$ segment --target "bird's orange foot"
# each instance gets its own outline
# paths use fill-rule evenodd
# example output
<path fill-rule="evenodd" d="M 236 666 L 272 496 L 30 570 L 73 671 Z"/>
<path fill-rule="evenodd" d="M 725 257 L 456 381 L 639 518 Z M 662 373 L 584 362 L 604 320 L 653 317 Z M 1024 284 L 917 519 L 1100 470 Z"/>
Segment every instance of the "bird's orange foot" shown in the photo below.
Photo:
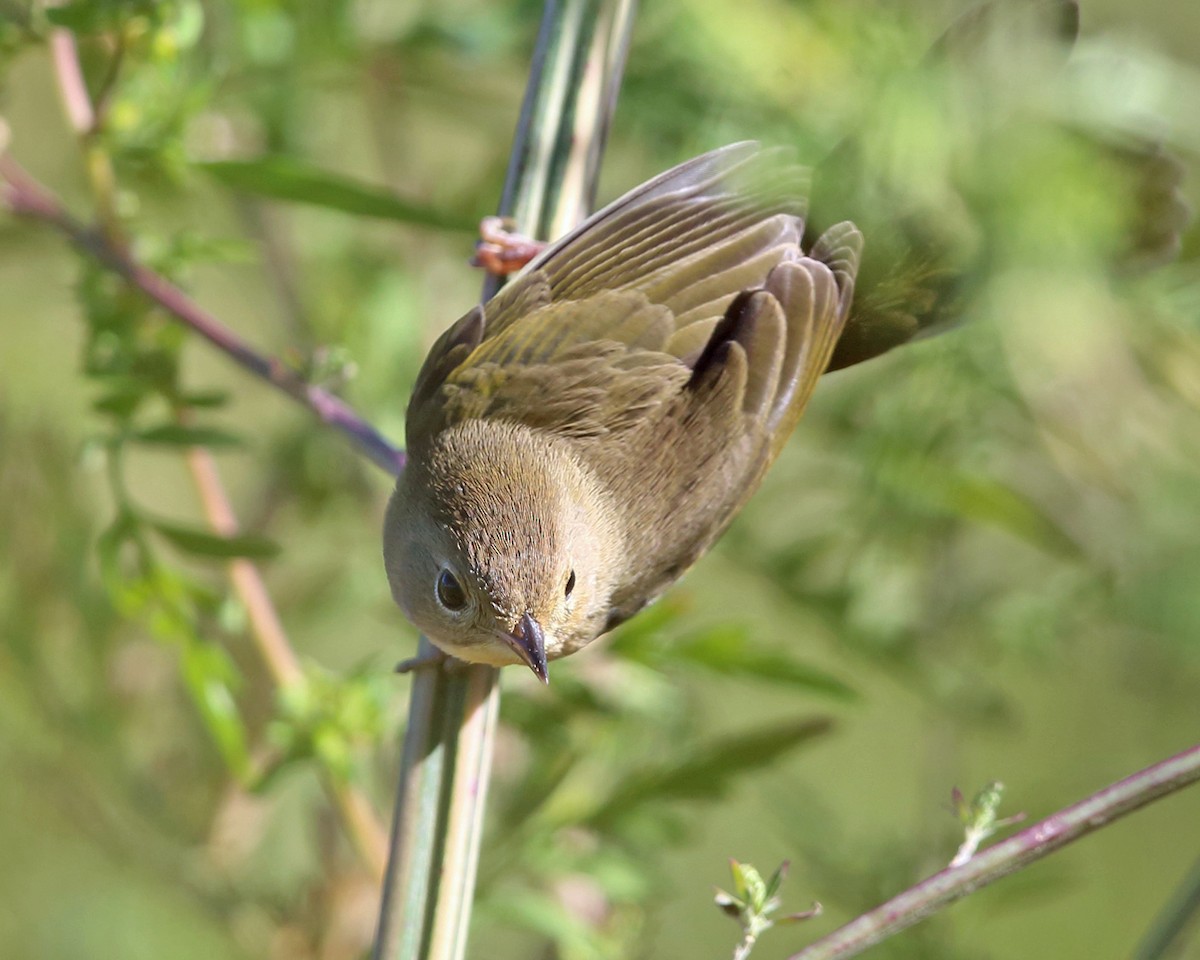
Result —
<path fill-rule="evenodd" d="M 520 270 L 533 259 L 548 245 L 544 242 L 532 239 L 514 231 L 511 219 L 491 216 L 482 219 L 480 225 L 480 240 L 477 244 L 475 254 L 471 262 L 473 266 L 481 267 L 491 274 L 498 276 L 507 276 Z"/>

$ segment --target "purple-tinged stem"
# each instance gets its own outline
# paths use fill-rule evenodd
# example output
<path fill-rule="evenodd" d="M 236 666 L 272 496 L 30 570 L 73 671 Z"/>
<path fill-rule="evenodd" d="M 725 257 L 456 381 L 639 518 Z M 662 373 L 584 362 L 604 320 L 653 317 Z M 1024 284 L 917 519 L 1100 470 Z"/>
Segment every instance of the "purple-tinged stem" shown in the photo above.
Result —
<path fill-rule="evenodd" d="M 1155 800 L 1200 780 L 1200 744 L 1125 778 L 1060 811 L 980 853 L 961 866 L 946 868 L 793 955 L 789 960 L 826 960 L 855 956 L 871 946 L 921 920 L 966 895 L 1025 866 Z"/>
<path fill-rule="evenodd" d="M 89 229 L 71 216 L 52 193 L 35 180 L 8 154 L 0 157 L 0 178 L 8 183 L 2 194 L 3 201 L 14 214 L 48 223 L 66 235 L 83 252 L 122 277 L 241 366 L 308 408 L 324 423 L 340 431 L 361 452 L 393 476 L 403 471 L 406 460 L 404 452 L 394 446 L 341 399 L 307 382 L 295 371 L 280 360 L 260 354 L 175 285 L 137 261 L 98 232 Z"/>

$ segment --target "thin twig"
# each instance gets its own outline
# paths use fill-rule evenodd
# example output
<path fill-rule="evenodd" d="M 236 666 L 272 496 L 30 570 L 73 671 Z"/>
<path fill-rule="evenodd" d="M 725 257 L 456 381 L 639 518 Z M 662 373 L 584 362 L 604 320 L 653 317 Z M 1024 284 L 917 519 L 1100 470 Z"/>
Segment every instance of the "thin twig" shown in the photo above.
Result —
<path fill-rule="evenodd" d="M 1055 814 L 980 853 L 960 867 L 947 868 L 793 955 L 789 960 L 826 960 L 855 956 L 884 939 L 920 921 L 953 902 L 1154 801 L 1200 780 L 1200 744 L 1128 777 Z"/>
<path fill-rule="evenodd" d="M 97 206 L 99 228 L 103 241 L 116 250 L 125 251 L 127 243 L 117 210 L 116 174 L 109 153 L 97 139 L 99 116 L 88 91 L 75 37 L 68 29 L 57 28 L 50 31 L 50 48 L 59 92 L 68 120 L 80 143 L 94 200 Z M 123 57 L 119 52 L 109 64 L 109 76 L 105 81 L 106 89 L 116 82 Z"/>
<path fill-rule="evenodd" d="M 252 634 L 264 663 L 277 687 L 286 688 L 303 680 L 303 672 L 256 566 L 244 557 L 230 560 L 228 572 L 236 594 L 246 610 Z M 239 527 L 230 502 L 219 476 L 213 456 L 205 447 L 191 447 L 187 453 L 187 462 L 211 530 L 223 536 L 232 537 L 238 535 Z"/>
<path fill-rule="evenodd" d="M 277 688 L 284 689 L 303 680 L 303 672 L 256 565 L 246 558 L 234 558 L 229 563 L 228 574 L 236 594 L 247 612 L 251 636 Z M 326 777 L 327 784 L 344 826 L 358 854 L 376 879 L 382 882 L 386 860 L 387 840 L 385 831 L 369 800 L 357 787 Z M 188 450 L 187 461 L 210 527 L 223 536 L 236 536 L 240 529 L 211 454 L 206 448 L 194 447 Z"/>
<path fill-rule="evenodd" d="M 342 433 L 356 449 L 392 475 L 398 475 L 405 463 L 405 452 L 395 447 L 341 399 L 309 383 L 280 360 L 261 355 L 216 318 L 193 301 L 182 290 L 142 264 L 104 236 L 84 226 L 67 212 L 56 196 L 31 177 L 9 153 L 0 157 L 0 178 L 8 183 L 2 194 L 3 201 L 14 214 L 47 223 L 66 235 L 77 248 L 126 280 L 245 369 L 308 408 L 318 419 Z"/>
<path fill-rule="evenodd" d="M 59 94 L 69 123 L 76 135 L 82 138 L 88 136 L 95 127 L 95 114 L 83 73 L 74 35 L 71 31 L 63 28 L 56 28 L 50 31 L 49 42 Z"/>

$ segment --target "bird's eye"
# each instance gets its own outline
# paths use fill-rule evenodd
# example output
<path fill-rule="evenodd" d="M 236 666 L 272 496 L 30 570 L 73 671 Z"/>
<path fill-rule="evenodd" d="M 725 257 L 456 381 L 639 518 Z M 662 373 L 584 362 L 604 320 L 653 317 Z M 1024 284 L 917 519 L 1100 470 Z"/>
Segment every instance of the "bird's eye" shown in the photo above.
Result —
<path fill-rule="evenodd" d="M 572 569 L 569 574 L 565 587 L 565 597 L 569 598 L 574 590 L 576 583 L 576 576 L 574 570 Z"/>
<path fill-rule="evenodd" d="M 440 605 L 450 612 L 457 613 L 466 608 L 468 601 L 466 592 L 457 577 L 448 569 L 444 568 L 439 574 L 436 584 L 436 596 Z"/>

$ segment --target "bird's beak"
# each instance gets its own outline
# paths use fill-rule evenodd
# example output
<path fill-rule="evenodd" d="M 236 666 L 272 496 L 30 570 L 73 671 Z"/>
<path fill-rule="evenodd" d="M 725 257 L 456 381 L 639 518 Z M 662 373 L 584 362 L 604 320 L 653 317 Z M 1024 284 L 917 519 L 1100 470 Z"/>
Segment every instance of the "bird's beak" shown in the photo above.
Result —
<path fill-rule="evenodd" d="M 543 683 L 548 683 L 548 675 L 544 636 L 541 626 L 527 611 L 521 617 L 511 634 L 504 634 L 504 638 Z"/>

